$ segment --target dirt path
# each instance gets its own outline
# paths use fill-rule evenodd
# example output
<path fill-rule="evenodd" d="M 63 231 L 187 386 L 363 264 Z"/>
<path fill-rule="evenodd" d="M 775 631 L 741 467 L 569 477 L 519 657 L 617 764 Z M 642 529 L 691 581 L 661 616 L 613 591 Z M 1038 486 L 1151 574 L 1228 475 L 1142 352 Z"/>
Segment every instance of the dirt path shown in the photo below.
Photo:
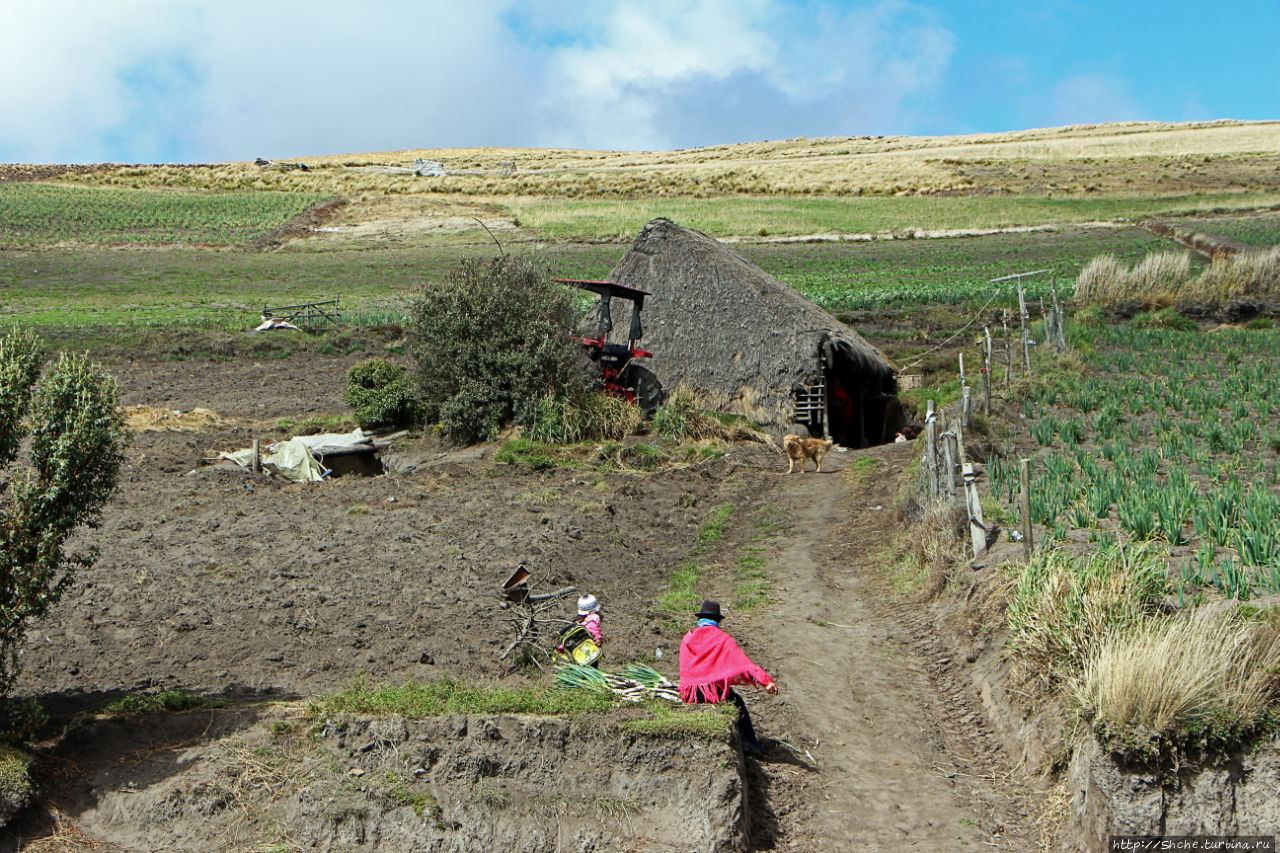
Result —
<path fill-rule="evenodd" d="M 756 845 L 767 848 L 811 850 L 918 849 L 1029 849 L 1024 792 L 1008 781 L 1011 767 L 983 722 L 980 700 L 948 676 L 945 646 L 938 642 L 927 607 L 909 604 L 889 591 L 881 569 L 884 546 L 893 540 L 895 525 L 893 499 L 898 473 L 910 459 L 911 445 L 890 446 L 830 456 L 832 472 L 791 477 L 783 499 L 793 517 L 793 532 L 770 567 L 777 604 L 733 627 L 735 633 L 753 640 L 749 653 L 771 664 L 783 691 L 778 698 L 751 696 L 760 732 L 808 749 L 820 764 L 816 773 L 767 758 L 756 779 L 776 813 L 756 817 Z M 876 462 L 860 484 L 842 471 L 861 454 Z M 787 751 L 775 747 L 769 758 Z"/>

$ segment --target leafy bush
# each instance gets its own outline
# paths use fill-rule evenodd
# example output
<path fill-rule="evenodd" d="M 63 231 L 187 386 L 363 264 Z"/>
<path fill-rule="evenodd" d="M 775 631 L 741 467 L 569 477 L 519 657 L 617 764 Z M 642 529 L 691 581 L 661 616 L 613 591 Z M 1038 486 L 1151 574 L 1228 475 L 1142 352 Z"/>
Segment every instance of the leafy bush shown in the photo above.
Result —
<path fill-rule="evenodd" d="M 486 261 L 464 260 L 442 284 L 423 287 L 411 301 L 413 341 L 411 352 L 417 364 L 416 376 L 428 419 L 438 420 L 445 435 L 460 443 L 492 439 L 505 422 L 531 423 L 539 400 L 550 394 L 575 399 L 587 389 L 582 348 L 567 335 L 578 315 L 570 294 L 550 280 L 544 268 L 527 256 L 503 256 Z"/>
<path fill-rule="evenodd" d="M 355 409 L 356 418 L 361 428 L 372 429 L 383 427 L 410 427 L 422 422 L 422 406 L 417 399 L 406 368 L 383 359 L 374 358 L 353 366 L 348 372 L 344 400 Z"/>
<path fill-rule="evenodd" d="M 1077 310 L 1072 317 L 1074 322 L 1085 328 L 1099 328 L 1105 325 L 1105 319 L 1100 308 L 1095 305 L 1086 305 Z"/>
<path fill-rule="evenodd" d="M 1155 312 L 1143 312 L 1135 315 L 1131 321 L 1132 325 L 1139 328 L 1160 329 L 1170 329 L 1178 331 L 1197 331 L 1198 326 L 1195 321 L 1181 314 L 1174 307 L 1167 307 Z"/>
<path fill-rule="evenodd" d="M 118 387 L 114 379 L 83 357 L 62 356 L 41 376 L 42 350 L 31 333 L 11 332 L 0 339 L 0 469 L 9 468 L 29 428 L 31 435 L 29 468 L 10 473 L 0 511 L 0 696 L 5 695 L 19 672 L 17 649 L 29 620 L 42 616 L 72 583 L 76 568 L 90 566 L 96 558 L 96 549 L 67 555 L 62 551 L 66 541 L 80 526 L 96 527 L 103 507 L 114 491 L 123 455 L 126 428 L 118 404 Z"/>

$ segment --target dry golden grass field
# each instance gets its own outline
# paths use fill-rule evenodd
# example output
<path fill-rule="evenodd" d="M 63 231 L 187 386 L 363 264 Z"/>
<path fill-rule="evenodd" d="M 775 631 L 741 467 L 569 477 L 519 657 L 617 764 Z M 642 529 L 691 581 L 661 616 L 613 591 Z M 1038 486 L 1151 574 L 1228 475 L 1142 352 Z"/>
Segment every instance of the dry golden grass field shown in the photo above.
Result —
<path fill-rule="evenodd" d="M 1201 123 L 1123 123 L 944 137 L 860 137 L 783 140 L 656 152 L 592 151 L 557 149 L 422 149 L 380 153 L 312 156 L 304 152 L 260 166 L 251 161 L 200 165 L 103 165 L 96 167 L 0 166 L 0 177 L 119 188 L 181 188 L 222 191 L 266 190 L 339 196 L 350 202 L 342 221 L 345 239 L 369 239 L 389 235 L 442 235 L 475 228 L 474 217 L 502 229 L 532 229 L 545 239 L 619 239 L 654 214 L 678 216 L 721 237 L 855 233 L 915 227 L 943 229 L 994 228 L 1116 220 L 1227 208 L 1266 207 L 1280 202 L 1280 122 L 1217 122 Z M 416 157 L 442 162 L 446 175 L 420 178 L 410 170 Z M 878 200 L 867 215 L 849 217 L 859 199 Z"/>

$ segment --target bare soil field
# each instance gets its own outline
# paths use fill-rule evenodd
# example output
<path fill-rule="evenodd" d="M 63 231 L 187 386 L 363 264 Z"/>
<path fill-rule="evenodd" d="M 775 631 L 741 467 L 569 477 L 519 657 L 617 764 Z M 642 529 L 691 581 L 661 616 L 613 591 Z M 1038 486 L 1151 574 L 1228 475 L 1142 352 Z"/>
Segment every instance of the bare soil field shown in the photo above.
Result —
<path fill-rule="evenodd" d="M 99 530 L 83 538 L 103 551 L 51 615 L 29 632 L 19 692 L 41 700 L 71 733 L 49 742 L 38 759 L 41 797 L 4 850 L 403 849 L 410 837 L 429 850 L 534 849 L 541 850 L 848 849 L 846 844 L 928 843 L 936 849 L 1027 849 L 1035 805 L 983 718 L 980 696 L 951 673 L 931 609 L 911 605 L 888 589 L 883 564 L 898 521 L 891 502 L 910 444 L 833 455 L 825 473 L 786 476 L 783 456 L 759 443 L 730 446 L 718 457 L 653 473 L 562 466 L 543 472 L 492 462 L 492 446 L 451 451 L 430 438 L 401 442 L 394 450 L 395 474 L 301 485 L 203 465 L 202 460 L 278 430 L 276 419 L 341 413 L 343 378 L 354 358 L 309 356 L 280 360 L 124 360 L 117 364 L 125 405 L 218 412 L 220 425 L 135 433 L 120 489 Z M 531 567 L 540 590 L 572 585 L 598 595 L 604 605 L 607 667 L 644 659 L 674 677 L 679 639 L 690 623 L 655 607 L 664 582 L 691 549 L 705 515 L 727 502 L 734 510 L 699 590 L 732 602 L 735 560 L 764 529 L 771 602 L 726 622 L 745 650 L 780 679 L 782 695 L 747 697 L 769 754 L 743 764 L 728 745 L 627 735 L 616 715 L 593 724 L 539 723 L 512 716 L 387 724 L 356 720 L 323 743 L 303 735 L 297 702 L 337 691 L 356 679 L 390 684 L 450 676 L 512 685 L 545 678 L 497 659 L 507 641 L 496 587 L 518 563 Z M 172 688 L 233 700 L 230 710 L 83 721 L 106 700 Z M 422 817 L 393 780 L 414 772 L 435 802 Z M 862 454 L 875 461 L 861 480 L 840 470 Z M 591 756 L 599 774 L 584 773 L 573 756 Z"/>

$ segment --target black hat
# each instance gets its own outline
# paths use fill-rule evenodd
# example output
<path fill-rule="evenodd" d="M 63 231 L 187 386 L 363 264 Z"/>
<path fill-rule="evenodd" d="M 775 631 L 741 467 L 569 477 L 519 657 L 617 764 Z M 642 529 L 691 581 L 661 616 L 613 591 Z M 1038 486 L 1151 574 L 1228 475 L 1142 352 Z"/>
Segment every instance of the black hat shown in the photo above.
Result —
<path fill-rule="evenodd" d="M 718 622 L 722 620 L 722 616 L 719 602 L 711 600 L 704 600 L 700 609 L 696 615 L 699 618 L 712 619 Z"/>

